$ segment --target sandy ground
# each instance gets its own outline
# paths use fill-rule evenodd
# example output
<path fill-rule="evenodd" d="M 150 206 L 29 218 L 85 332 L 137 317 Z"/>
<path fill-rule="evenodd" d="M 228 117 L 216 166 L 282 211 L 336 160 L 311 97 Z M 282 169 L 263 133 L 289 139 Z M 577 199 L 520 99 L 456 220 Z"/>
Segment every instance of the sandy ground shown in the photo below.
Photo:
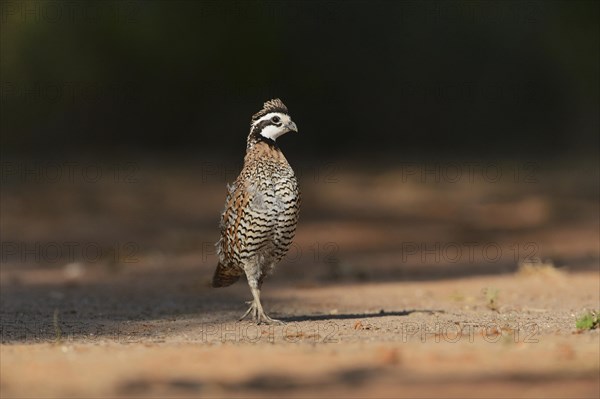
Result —
<path fill-rule="evenodd" d="M 303 177 L 304 208 L 295 247 L 264 287 L 264 305 L 271 316 L 285 320 L 285 326 L 258 326 L 238 320 L 250 295 L 244 280 L 230 288 L 216 290 L 207 287 L 215 262 L 216 225 L 223 198 L 224 177 L 212 170 L 205 180 L 197 166 L 163 172 L 142 166 L 135 182 L 111 179 L 97 182 L 9 182 L 2 189 L 2 230 L 0 386 L 1 397 L 172 397 L 176 396 L 245 397 L 331 397 L 598 397 L 600 393 L 600 331 L 576 331 L 575 320 L 587 310 L 600 309 L 600 274 L 598 270 L 598 225 L 597 182 L 586 173 L 570 174 L 542 170 L 535 180 L 470 181 L 438 183 L 407 178 L 396 170 L 362 175 L 327 166 L 319 175 L 307 170 Z"/>
<path fill-rule="evenodd" d="M 244 285 L 220 292 L 197 288 L 184 278 L 164 284 L 159 279 L 152 281 L 135 276 L 143 291 L 102 293 L 103 288 L 68 287 L 46 292 L 47 305 L 38 304 L 35 321 L 23 315 L 34 311 L 23 307 L 28 301 L 25 287 L 13 298 L 3 298 L 4 305 L 19 313 L 12 321 L 3 320 L 2 370 L 2 397 L 161 396 L 262 396 L 266 395 L 370 397 L 599 397 L 600 337 L 597 330 L 578 334 L 573 324 L 581 309 L 598 307 L 600 281 L 596 273 L 550 276 L 544 274 L 468 278 L 430 282 L 398 282 L 313 288 L 271 287 L 264 300 L 273 315 L 288 321 L 285 326 L 256 326 L 248 322 L 234 322 L 244 309 L 240 299 L 248 296 Z M 172 302 L 161 309 L 143 309 L 144 298 L 152 292 L 170 297 Z M 490 310 L 482 288 L 496 287 L 498 310 Z M 145 315 L 117 321 L 120 307 L 129 307 L 128 313 Z M 129 298 L 130 303 L 113 303 L 115 297 Z M 55 319 L 52 301 L 58 310 Z"/>

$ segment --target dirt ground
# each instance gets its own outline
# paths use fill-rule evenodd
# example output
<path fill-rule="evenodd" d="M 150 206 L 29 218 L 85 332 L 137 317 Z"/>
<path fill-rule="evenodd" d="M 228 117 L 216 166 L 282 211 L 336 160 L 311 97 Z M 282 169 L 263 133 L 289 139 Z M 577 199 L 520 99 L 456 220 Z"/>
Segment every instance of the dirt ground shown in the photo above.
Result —
<path fill-rule="evenodd" d="M 94 181 L 29 181 L 21 176 L 2 182 L 2 231 L 0 385 L 1 397 L 162 397 L 193 396 L 226 397 L 546 397 L 598 397 L 600 393 L 600 330 L 577 331 L 574 321 L 586 311 L 600 309 L 600 290 L 597 179 L 582 166 L 575 170 L 526 166 L 522 163 L 501 164 L 504 179 L 477 178 L 457 181 L 441 174 L 441 181 L 424 180 L 417 165 L 409 169 L 361 173 L 333 164 L 301 170 L 304 206 L 295 246 L 263 289 L 264 306 L 269 314 L 286 322 L 283 326 L 256 326 L 247 321 L 237 322 L 250 295 L 244 280 L 227 289 L 212 289 L 208 285 L 215 263 L 214 247 L 225 184 L 235 166 L 196 164 L 163 170 L 140 162 L 125 167 L 118 178 L 112 166 L 110 177 Z"/>

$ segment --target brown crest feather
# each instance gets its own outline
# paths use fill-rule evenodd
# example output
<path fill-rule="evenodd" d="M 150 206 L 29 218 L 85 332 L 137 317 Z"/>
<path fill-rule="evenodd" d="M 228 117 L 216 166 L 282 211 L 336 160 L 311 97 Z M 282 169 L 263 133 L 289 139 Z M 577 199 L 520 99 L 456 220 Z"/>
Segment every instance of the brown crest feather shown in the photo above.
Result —
<path fill-rule="evenodd" d="M 258 112 L 252 116 L 252 121 L 256 121 L 265 115 L 272 112 L 279 112 L 283 113 L 288 114 L 288 109 L 280 99 L 276 98 L 268 101 L 264 103 L 263 108 Z"/>

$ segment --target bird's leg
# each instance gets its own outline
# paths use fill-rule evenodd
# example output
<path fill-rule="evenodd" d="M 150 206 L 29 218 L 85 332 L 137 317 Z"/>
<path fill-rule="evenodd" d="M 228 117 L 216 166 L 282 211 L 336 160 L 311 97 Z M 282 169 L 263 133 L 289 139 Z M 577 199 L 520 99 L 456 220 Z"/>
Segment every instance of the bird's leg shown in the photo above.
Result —
<path fill-rule="evenodd" d="M 266 324 L 284 324 L 282 321 L 274 319 L 265 314 L 264 310 L 260 301 L 260 288 L 255 284 L 251 284 L 250 286 L 253 297 L 253 301 L 247 302 L 251 305 L 245 313 L 240 319 L 240 321 L 247 317 L 250 314 L 252 314 L 252 319 L 256 324 L 260 324 L 263 322 Z"/>
<path fill-rule="evenodd" d="M 254 298 L 254 304 L 256 305 L 257 317 L 256 323 L 259 324 L 263 321 L 267 324 L 284 324 L 282 321 L 274 319 L 265 314 L 262 305 L 260 301 L 260 288 L 256 287 L 250 287 Z"/>

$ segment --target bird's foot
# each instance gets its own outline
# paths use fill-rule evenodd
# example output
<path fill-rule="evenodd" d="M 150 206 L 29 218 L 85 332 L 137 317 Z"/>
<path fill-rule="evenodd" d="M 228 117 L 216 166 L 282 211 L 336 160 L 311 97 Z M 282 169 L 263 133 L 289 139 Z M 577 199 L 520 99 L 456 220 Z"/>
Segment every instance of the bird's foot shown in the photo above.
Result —
<path fill-rule="evenodd" d="M 259 312 L 259 320 L 257 324 L 261 324 L 263 321 L 265 324 L 269 324 L 271 325 L 275 324 L 280 325 L 285 325 L 285 322 L 282 321 L 277 319 L 274 319 L 265 314 L 264 311 L 260 311 L 262 312 Z"/>
<path fill-rule="evenodd" d="M 264 310 L 263 310 L 261 305 L 256 303 L 255 301 L 249 301 L 246 303 L 250 305 L 248 309 L 244 314 L 239 320 L 240 321 L 244 320 L 247 316 L 252 315 L 252 319 L 254 323 L 259 324 L 275 324 L 284 325 L 285 323 L 280 320 L 274 319 L 265 314 Z"/>
<path fill-rule="evenodd" d="M 254 321 L 256 318 L 257 313 L 257 309 L 255 305 L 254 301 L 248 301 L 246 302 L 249 306 L 250 305 L 247 311 L 242 315 L 238 321 L 242 321 L 243 320 L 249 315 L 252 313 L 252 317 Z"/>

